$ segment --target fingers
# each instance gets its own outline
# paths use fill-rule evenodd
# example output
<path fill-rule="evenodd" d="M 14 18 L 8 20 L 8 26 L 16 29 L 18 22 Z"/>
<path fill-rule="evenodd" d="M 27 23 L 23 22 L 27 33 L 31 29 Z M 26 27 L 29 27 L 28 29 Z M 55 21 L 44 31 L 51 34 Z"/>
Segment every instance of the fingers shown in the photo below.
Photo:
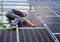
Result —
<path fill-rule="evenodd" d="M 34 24 L 32 24 L 32 27 L 36 27 L 36 25 Z"/>

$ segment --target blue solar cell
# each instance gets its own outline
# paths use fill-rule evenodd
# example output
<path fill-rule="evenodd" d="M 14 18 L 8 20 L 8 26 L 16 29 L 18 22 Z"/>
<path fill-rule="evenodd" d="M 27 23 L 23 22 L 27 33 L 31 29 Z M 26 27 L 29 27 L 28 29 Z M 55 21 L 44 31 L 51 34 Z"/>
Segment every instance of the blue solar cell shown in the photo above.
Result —
<path fill-rule="evenodd" d="M 19 37 L 21 42 L 25 41 L 24 40 L 23 31 L 21 30 L 19 30 Z"/>
<path fill-rule="evenodd" d="M 5 30 L 1 30 L 0 38 L 0 42 L 3 42 L 5 37 Z"/>
<path fill-rule="evenodd" d="M 16 34 L 16 30 L 12 30 L 12 42 L 17 42 Z"/>

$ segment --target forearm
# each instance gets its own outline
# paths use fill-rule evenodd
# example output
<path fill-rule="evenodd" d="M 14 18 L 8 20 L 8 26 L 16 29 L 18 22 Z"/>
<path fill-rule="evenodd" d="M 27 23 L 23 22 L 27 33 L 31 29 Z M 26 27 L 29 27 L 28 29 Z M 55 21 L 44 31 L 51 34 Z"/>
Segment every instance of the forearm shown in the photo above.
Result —
<path fill-rule="evenodd" d="M 28 23 L 30 25 L 35 27 L 35 24 L 34 24 L 27 19 L 28 18 L 23 17 L 24 21 Z"/>

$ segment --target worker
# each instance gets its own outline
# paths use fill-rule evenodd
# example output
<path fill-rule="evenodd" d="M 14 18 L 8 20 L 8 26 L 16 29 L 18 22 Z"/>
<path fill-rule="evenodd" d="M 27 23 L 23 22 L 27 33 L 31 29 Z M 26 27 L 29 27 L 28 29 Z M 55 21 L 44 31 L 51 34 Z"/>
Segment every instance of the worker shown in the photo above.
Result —
<path fill-rule="evenodd" d="M 11 10 L 6 13 L 6 17 L 7 17 L 9 21 L 10 19 L 10 27 L 11 25 L 13 29 L 13 25 L 14 26 L 18 25 L 18 27 L 22 27 L 22 19 L 23 21 L 24 22 L 28 24 L 33 27 L 36 27 L 34 26 L 36 25 L 31 22 L 26 18 L 25 17 L 27 16 L 27 12 L 25 11 L 23 12 L 13 9 Z M 12 21 L 12 22 L 11 23 L 11 21 Z"/>

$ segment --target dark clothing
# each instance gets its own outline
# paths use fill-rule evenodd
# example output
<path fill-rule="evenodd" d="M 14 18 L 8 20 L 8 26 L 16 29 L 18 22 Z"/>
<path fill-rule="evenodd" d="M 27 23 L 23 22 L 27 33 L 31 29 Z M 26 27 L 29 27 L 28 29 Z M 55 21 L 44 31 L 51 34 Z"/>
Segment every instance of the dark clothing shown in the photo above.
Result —
<path fill-rule="evenodd" d="M 20 11 L 15 10 L 14 12 L 13 10 L 14 14 L 15 14 L 21 17 L 24 17 L 22 12 Z"/>
<path fill-rule="evenodd" d="M 14 21 L 10 24 L 13 25 L 17 25 L 18 23 L 18 27 L 21 27 L 22 26 L 21 22 L 20 18 L 21 19 L 22 16 L 23 18 L 23 13 L 19 11 L 13 10 L 7 12 L 6 16 L 9 20 L 13 20 Z"/>

